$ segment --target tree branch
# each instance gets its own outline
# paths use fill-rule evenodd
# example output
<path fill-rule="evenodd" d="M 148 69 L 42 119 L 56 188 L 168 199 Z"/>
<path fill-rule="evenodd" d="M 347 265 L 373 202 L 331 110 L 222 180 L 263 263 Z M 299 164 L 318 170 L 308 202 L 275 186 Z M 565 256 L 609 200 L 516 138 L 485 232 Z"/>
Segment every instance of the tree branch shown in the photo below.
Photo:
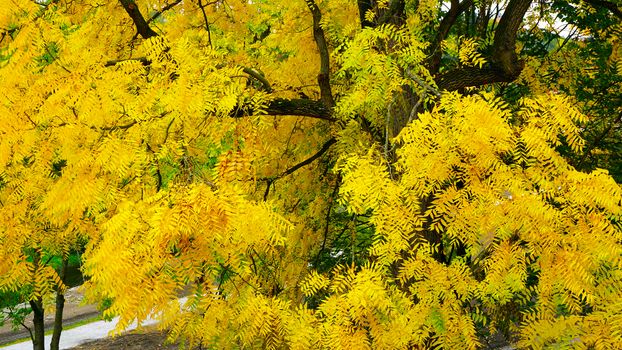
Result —
<path fill-rule="evenodd" d="M 266 78 L 259 72 L 254 69 L 246 67 L 243 67 L 243 72 L 249 75 L 261 83 L 264 91 L 269 93 L 273 92 L 273 91 L 270 84 Z"/>
<path fill-rule="evenodd" d="M 614 3 L 608 1 L 602 0 L 584 0 L 585 2 L 593 7 L 599 7 L 607 9 L 613 14 L 619 18 L 622 19 L 622 12 L 618 6 Z"/>
<path fill-rule="evenodd" d="M 431 93 L 432 94 L 437 98 L 441 98 L 441 94 L 440 91 L 424 81 L 420 78 L 412 73 L 408 68 L 405 72 L 406 76 L 413 80 L 414 81 L 419 85 L 426 91 Z"/>
<path fill-rule="evenodd" d="M 332 117 L 331 111 L 323 101 L 319 101 L 307 99 L 288 99 L 278 98 L 271 101 L 265 110 L 265 115 L 294 115 L 310 117 L 334 122 L 336 119 Z M 265 92 L 273 92 L 270 84 L 261 73 L 252 68 L 244 67 L 242 71 L 261 83 Z M 145 57 L 136 57 L 138 58 L 111 60 L 107 61 L 103 66 L 110 67 L 122 62 L 134 60 L 140 62 L 147 67 L 151 62 Z M 230 116 L 234 118 L 239 118 L 251 115 L 256 111 L 239 106 L 241 107 L 234 109 Z"/>
<path fill-rule="evenodd" d="M 107 67 L 115 66 L 116 64 L 128 61 L 137 61 L 141 62 L 144 66 L 147 66 L 151 64 L 151 61 L 149 60 L 145 57 L 138 57 L 136 58 L 122 59 L 110 60 L 105 62 L 104 66 Z"/>
<path fill-rule="evenodd" d="M 377 0 L 357 0 L 360 23 L 362 28 L 369 27 L 375 27 L 379 25 L 391 23 L 397 26 L 404 24 L 405 18 L 405 0 L 395 0 L 389 1 L 388 6 L 379 8 Z M 375 12 L 376 21 L 369 21 L 365 19 L 365 15 L 370 10 Z"/>
<path fill-rule="evenodd" d="M 158 11 L 151 16 L 147 21 L 147 23 L 150 23 L 158 18 L 165 12 L 169 10 L 182 2 L 182 0 L 176 0 L 169 4 L 168 4 L 165 6 L 159 11 Z"/>
<path fill-rule="evenodd" d="M 262 74 L 256 70 L 252 68 L 247 67 L 243 67 L 243 72 L 249 75 L 253 78 L 261 83 L 263 87 L 263 90 L 269 93 L 274 92 L 270 84 L 266 78 Z M 104 66 L 107 67 L 115 66 L 116 64 L 128 61 L 137 61 L 141 62 L 145 66 L 151 65 L 151 61 L 145 57 L 135 57 L 137 58 L 121 59 L 109 60 L 104 63 Z"/>
<path fill-rule="evenodd" d="M 334 100 L 332 94 L 330 83 L 330 67 L 328 46 L 324 32 L 321 26 L 321 20 L 322 16 L 318 6 L 313 0 L 306 0 L 306 3 L 312 14 L 313 18 L 313 33 L 320 55 L 320 59 L 321 63 L 320 68 L 320 72 L 318 75 L 318 83 L 320 90 L 321 99 L 328 108 L 332 108 L 334 105 Z"/>
<path fill-rule="evenodd" d="M 329 148 L 336 142 L 336 138 L 332 138 L 326 141 L 320 150 L 310 157 L 304 160 L 290 168 L 285 171 L 276 178 L 281 178 L 291 174 L 297 170 L 311 163 L 318 158 L 328 151 Z"/>
<path fill-rule="evenodd" d="M 532 0 L 510 0 L 496 29 L 493 46 L 493 53 L 489 65 L 481 69 L 472 67 L 464 67 L 447 72 L 436 78 L 435 80 L 440 90 L 444 89 L 449 91 L 458 90 L 466 87 L 475 86 L 499 82 L 510 82 L 515 80 L 520 74 L 524 66 L 523 62 L 519 61 L 516 51 L 516 43 L 517 33 L 523 21 L 524 16 L 530 5 Z"/>
<path fill-rule="evenodd" d="M 305 99 L 276 99 L 271 102 L 266 110 L 268 115 L 294 115 L 305 116 L 334 122 L 336 119 L 332 117 L 330 110 L 322 101 L 318 101 Z"/>
<path fill-rule="evenodd" d="M 359 13 L 359 17 L 362 29 L 363 28 L 370 27 L 374 27 L 374 23 L 365 19 L 365 15 L 369 10 L 373 10 L 373 8 L 371 0 L 357 0 L 357 4 Z"/>
<path fill-rule="evenodd" d="M 265 115 L 293 115 L 309 117 L 325 120 L 332 122 L 337 121 L 332 116 L 331 110 L 321 101 L 305 99 L 288 99 L 278 98 L 271 101 L 265 110 Z M 269 93 L 273 91 L 270 84 L 264 76 L 252 68 L 244 67 L 242 71 L 261 83 L 264 91 Z M 134 60 L 140 62 L 147 67 L 151 62 L 145 57 L 136 57 L 138 58 L 111 60 L 107 61 L 103 66 L 110 67 L 122 62 Z M 234 118 L 242 118 L 254 114 L 255 110 L 247 109 L 242 106 L 234 109 L 230 116 Z M 128 128 L 136 123 L 128 125 Z M 114 127 L 118 129 L 123 127 Z"/>
<path fill-rule="evenodd" d="M 265 110 L 265 115 L 274 115 L 272 116 L 282 115 L 303 116 L 330 121 L 333 122 L 337 120 L 332 116 L 330 111 L 322 101 L 318 101 L 306 99 L 288 99 L 278 98 L 271 101 Z M 239 108 L 234 110 L 230 116 L 236 118 L 246 117 L 255 113 L 253 110 L 243 108 Z"/>
<path fill-rule="evenodd" d="M 140 11 L 137 5 L 134 0 L 119 0 L 119 1 L 134 23 L 136 27 L 138 33 L 145 39 L 159 35 L 149 26 L 149 25 Z"/>
<path fill-rule="evenodd" d="M 202 0 L 198 0 L 198 5 L 202 13 L 204 20 L 206 29 L 208 36 L 208 43 L 211 49 L 212 46 L 211 35 L 211 33 L 209 23 L 205 10 L 205 6 L 207 6 L 202 3 Z M 208 5 L 212 3 L 207 4 Z"/>
<path fill-rule="evenodd" d="M 460 4 L 458 0 L 451 0 L 451 5 L 450 9 L 443 19 L 441 20 L 438 31 L 432 46 L 432 55 L 430 61 L 429 70 L 432 75 L 436 74 L 440 66 L 442 55 L 441 42 L 446 39 L 452 26 L 453 26 L 460 15 L 473 4 L 473 0 L 464 0 Z"/>
<path fill-rule="evenodd" d="M 264 201 L 266 201 L 270 191 L 271 186 L 273 185 L 275 181 L 281 178 L 291 174 L 301 168 L 311 163 L 326 153 L 331 146 L 336 143 L 336 139 L 334 137 L 326 141 L 320 150 L 314 154 L 310 157 L 293 166 L 282 173 L 276 176 L 272 177 L 268 177 L 260 179 L 261 180 L 266 181 L 266 189 L 263 197 Z"/>
<path fill-rule="evenodd" d="M 19 322 L 22 327 L 23 327 L 28 331 L 31 341 L 34 342 L 34 336 L 30 327 L 27 326 L 24 322 L 20 321 Z"/>
<path fill-rule="evenodd" d="M 392 0 L 389 4 L 387 9 L 380 13 L 377 23 L 380 25 L 389 23 L 398 26 L 404 24 L 405 20 L 405 0 Z"/>
<path fill-rule="evenodd" d="M 481 69 L 474 67 L 466 67 L 455 69 L 438 76 L 435 80 L 440 90 L 454 91 L 473 86 L 478 86 L 500 82 L 510 82 L 516 79 L 516 77 L 507 75 L 498 67 L 493 66 L 491 67 L 485 67 Z"/>
<path fill-rule="evenodd" d="M 330 225 L 330 219 L 333 207 L 336 200 L 335 200 L 339 187 L 341 183 L 341 179 L 342 178 L 338 177 L 335 184 L 333 191 L 330 197 L 329 207 L 328 205 L 327 212 L 325 222 L 324 235 L 322 243 L 320 249 L 313 260 L 315 266 L 317 266 L 322 254 L 326 248 L 326 245 L 328 237 Z"/>
<path fill-rule="evenodd" d="M 501 18 L 498 26 L 496 30 L 493 45 L 493 64 L 498 65 L 501 67 L 505 75 L 514 79 L 519 75 L 522 69 L 522 65 L 518 63 L 518 58 L 516 52 L 516 43 L 517 33 L 523 21 L 524 16 L 531 4 L 532 0 L 510 0 L 510 1 Z"/>
<path fill-rule="evenodd" d="M 585 150 L 583 154 L 577 163 L 576 167 L 581 168 L 584 164 L 588 156 L 590 156 L 594 149 L 596 149 L 607 135 L 608 135 L 615 126 L 622 122 L 622 112 L 595 138 Z"/>

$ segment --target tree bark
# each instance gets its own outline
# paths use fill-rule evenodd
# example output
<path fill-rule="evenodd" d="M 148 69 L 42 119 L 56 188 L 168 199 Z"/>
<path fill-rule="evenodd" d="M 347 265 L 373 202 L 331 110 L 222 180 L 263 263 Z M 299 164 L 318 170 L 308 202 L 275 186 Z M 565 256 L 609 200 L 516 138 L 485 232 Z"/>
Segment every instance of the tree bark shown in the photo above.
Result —
<path fill-rule="evenodd" d="M 520 74 L 523 68 L 523 62 L 519 61 L 516 51 L 516 45 L 517 33 L 522 23 L 525 14 L 531 4 L 532 0 L 510 0 L 510 1 L 495 31 L 492 57 L 489 58 L 490 62 L 486 67 L 481 68 L 465 67 L 452 70 L 436 77 L 436 83 L 440 90 L 456 91 L 466 87 L 475 86 L 499 82 L 510 82 L 515 80 Z"/>
<path fill-rule="evenodd" d="M 510 0 L 510 1 L 503 15 L 495 32 L 493 47 L 493 63 L 501 67 L 505 75 L 516 78 L 520 73 L 523 67 L 519 63 L 516 51 L 516 43 L 517 33 L 523 21 L 524 16 L 531 4 L 532 0 Z"/>
<path fill-rule="evenodd" d="M 33 311 L 34 336 L 33 341 L 33 350 L 45 350 L 44 338 L 45 334 L 44 325 L 44 314 L 43 301 L 41 296 L 39 296 L 29 301 L 29 303 Z M 40 266 L 41 261 L 41 253 L 39 249 L 35 249 L 33 259 L 34 270 L 34 274 L 37 274 Z"/>
<path fill-rule="evenodd" d="M 145 39 L 150 37 L 157 36 L 157 33 L 148 25 L 147 21 L 141 13 L 137 5 L 134 0 L 119 0 L 125 10 L 133 21 L 136 27 L 138 33 Z"/>
<path fill-rule="evenodd" d="M 33 311 L 34 337 L 33 342 L 33 350 L 45 350 L 44 341 L 45 332 L 44 329 L 44 315 L 43 302 L 41 297 L 39 297 L 34 300 L 29 301 L 31 307 Z"/>
<path fill-rule="evenodd" d="M 465 0 L 461 3 L 457 0 L 451 0 L 450 10 L 440 22 L 436 37 L 431 47 L 432 49 L 432 54 L 428 68 L 431 74 L 436 74 L 440 67 L 442 55 L 441 42 L 446 39 L 452 26 L 453 26 L 460 15 L 469 7 L 473 4 L 473 0 Z"/>
<path fill-rule="evenodd" d="M 59 273 L 60 278 L 63 283 L 63 286 L 58 286 L 57 291 L 55 303 L 55 315 L 53 332 L 50 345 L 50 350 L 59 350 L 59 346 L 60 338 L 63 327 L 63 314 L 65 301 L 64 294 L 64 285 L 66 280 L 66 276 L 68 261 L 68 257 L 63 256 L 61 266 Z"/>
<path fill-rule="evenodd" d="M 331 110 L 321 101 L 306 99 L 288 99 L 278 98 L 273 100 L 272 100 L 264 111 L 266 115 L 270 115 L 274 116 L 281 115 L 304 116 L 333 122 L 337 120 L 332 115 Z M 255 111 L 241 107 L 234 110 L 230 116 L 234 118 L 240 118 L 255 114 Z"/>
<path fill-rule="evenodd" d="M 330 109 L 334 106 L 334 102 L 331 89 L 330 80 L 330 60 L 329 62 L 330 55 L 324 31 L 321 25 L 322 14 L 317 4 L 312 0 L 306 0 L 308 8 L 311 12 L 313 20 L 313 34 L 320 56 L 320 71 L 317 78 L 320 91 L 321 99 L 326 106 Z"/>

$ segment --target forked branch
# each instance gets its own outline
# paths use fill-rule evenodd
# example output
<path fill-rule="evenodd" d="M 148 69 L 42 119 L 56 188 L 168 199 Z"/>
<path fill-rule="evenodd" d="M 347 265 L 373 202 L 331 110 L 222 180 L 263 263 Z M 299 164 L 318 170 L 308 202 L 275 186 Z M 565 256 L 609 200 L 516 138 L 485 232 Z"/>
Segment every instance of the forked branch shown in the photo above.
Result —
<path fill-rule="evenodd" d="M 437 86 L 441 90 L 445 89 L 450 91 L 457 90 L 467 87 L 487 84 L 499 82 L 507 82 L 514 81 L 519 75 L 523 68 L 523 63 L 518 60 L 518 56 L 516 52 L 516 44 L 517 34 L 523 21 L 524 16 L 531 4 L 532 0 L 510 0 L 495 31 L 492 56 L 488 65 L 482 68 L 465 67 L 452 70 L 436 77 Z"/>
<path fill-rule="evenodd" d="M 136 27 L 138 33 L 145 39 L 159 35 L 149 26 L 149 25 L 144 17 L 138 8 L 138 6 L 134 0 L 119 0 L 121 4 L 130 17 L 134 23 Z"/>

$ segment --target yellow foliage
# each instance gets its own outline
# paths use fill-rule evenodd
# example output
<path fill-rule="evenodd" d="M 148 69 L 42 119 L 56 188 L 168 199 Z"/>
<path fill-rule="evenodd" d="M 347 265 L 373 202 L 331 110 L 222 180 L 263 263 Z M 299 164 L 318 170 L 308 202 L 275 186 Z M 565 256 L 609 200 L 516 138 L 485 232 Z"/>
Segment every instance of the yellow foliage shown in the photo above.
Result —
<path fill-rule="evenodd" d="M 485 336 L 501 330 L 512 334 L 520 347 L 622 347 L 622 226 L 622 190 L 604 170 L 578 172 L 555 148 L 564 145 L 579 153 L 584 147 L 580 124 L 588 121 L 571 99 L 538 86 L 513 109 L 491 92 L 473 91 L 469 96 L 438 91 L 429 71 L 425 27 L 434 23 L 440 2 L 420 1 L 416 11 L 407 11 L 403 26 L 389 24 L 359 29 L 357 8 L 352 1 L 299 1 L 180 2 L 160 13 L 172 1 L 134 1 L 158 35 L 144 39 L 119 2 L 84 1 L 37 5 L 34 1 L 14 0 L 14 7 L 0 4 L 0 28 L 19 28 L 0 47 L 0 292 L 31 286 L 33 300 L 64 287 L 55 270 L 33 258 L 85 249 L 86 294 L 92 300 L 110 300 L 105 316 L 120 315 L 119 332 L 133 321 L 157 316 L 173 337 L 210 348 L 325 349 L 475 349 L 483 347 Z M 326 95 L 317 85 L 321 60 L 313 26 L 325 33 L 331 65 L 328 74 L 336 103 L 313 116 L 304 108 L 275 113 L 275 104 L 294 101 L 317 102 Z M 461 65 L 482 68 L 487 64 L 475 40 L 466 37 L 455 49 Z M 313 4 L 324 15 L 319 23 L 313 23 Z M 523 77 L 528 80 L 536 69 L 528 64 Z M 384 11 L 392 2 L 380 1 L 377 8 Z"/>

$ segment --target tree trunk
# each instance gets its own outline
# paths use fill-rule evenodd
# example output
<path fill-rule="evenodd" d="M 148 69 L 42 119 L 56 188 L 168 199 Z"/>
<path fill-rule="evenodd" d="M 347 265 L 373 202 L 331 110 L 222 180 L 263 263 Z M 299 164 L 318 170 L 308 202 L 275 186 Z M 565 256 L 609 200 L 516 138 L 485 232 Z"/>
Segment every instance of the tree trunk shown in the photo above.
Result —
<path fill-rule="evenodd" d="M 42 296 L 39 296 L 34 299 L 30 300 L 29 303 L 33 311 L 34 336 L 33 339 L 33 350 L 45 350 L 44 341 L 45 332 L 44 327 L 44 312 Z M 35 249 L 33 257 L 34 274 L 37 274 L 40 266 L 41 254 L 40 250 Z"/>
<path fill-rule="evenodd" d="M 42 297 L 39 297 L 34 300 L 30 300 L 29 302 L 33 311 L 34 334 L 33 343 L 33 350 L 45 350 L 44 341 L 45 332 L 44 327 L 44 311 Z"/>
<path fill-rule="evenodd" d="M 60 337 L 63 327 L 63 312 L 65 300 L 64 295 L 64 284 L 65 284 L 68 261 L 68 257 L 64 256 L 63 255 L 61 268 L 59 272 L 59 276 L 62 282 L 63 282 L 63 286 L 58 286 L 57 291 L 55 304 L 55 315 L 53 332 L 50 347 L 51 350 L 59 350 L 59 345 Z"/>

